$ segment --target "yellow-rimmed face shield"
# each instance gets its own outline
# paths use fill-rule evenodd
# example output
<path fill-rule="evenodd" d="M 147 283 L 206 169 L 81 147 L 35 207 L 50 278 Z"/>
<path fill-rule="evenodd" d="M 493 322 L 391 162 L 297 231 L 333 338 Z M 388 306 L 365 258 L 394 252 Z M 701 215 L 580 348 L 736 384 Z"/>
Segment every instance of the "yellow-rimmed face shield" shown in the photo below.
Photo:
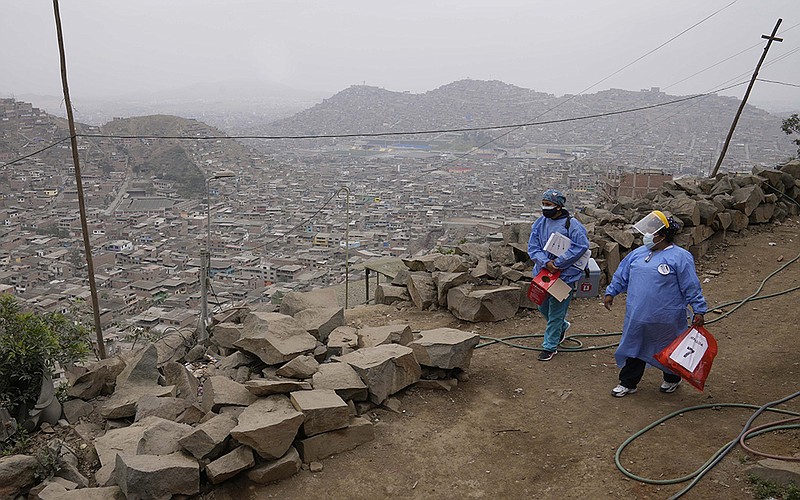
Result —
<path fill-rule="evenodd" d="M 654 234 L 663 228 L 670 226 L 666 216 L 660 211 L 654 210 L 639 221 L 633 226 L 637 231 L 643 235 L 649 233 Z"/>

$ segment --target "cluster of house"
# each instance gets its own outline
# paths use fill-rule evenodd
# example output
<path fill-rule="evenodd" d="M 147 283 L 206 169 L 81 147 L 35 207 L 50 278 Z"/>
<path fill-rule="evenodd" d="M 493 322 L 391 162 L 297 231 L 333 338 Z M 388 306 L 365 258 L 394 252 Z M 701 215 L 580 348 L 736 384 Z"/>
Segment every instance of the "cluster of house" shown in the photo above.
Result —
<path fill-rule="evenodd" d="M 372 259 L 412 255 L 419 250 L 490 239 L 506 224 L 536 219 L 540 193 L 551 186 L 566 190 L 571 209 L 594 203 L 600 190 L 635 197 L 656 189 L 673 175 L 660 171 L 619 173 L 598 184 L 605 170 L 580 159 L 577 148 L 547 148 L 527 158 L 521 148 L 501 157 L 445 155 L 428 151 L 412 140 L 395 147 L 359 150 L 335 145 L 316 151 L 293 148 L 258 153 L 226 140 L 187 142 L 186 153 L 206 177 L 205 192 L 191 199 L 179 196 L 175 182 L 132 167 L 136 153 L 155 146 L 153 139 L 80 139 L 79 146 L 89 234 L 104 333 L 112 337 L 136 327 L 157 330 L 195 326 L 200 309 L 200 253 L 206 248 L 211 256 L 209 301 L 213 311 L 230 305 L 277 301 L 284 293 L 363 279 L 361 268 Z M 0 138 L 19 147 L 0 151 L 0 292 L 13 293 L 35 310 L 91 315 L 87 269 L 69 141 L 10 166 L 8 162 L 65 136 L 64 124 L 27 103 L 0 98 Z M 188 135 L 208 135 L 200 122 L 186 119 L 185 130 Z M 221 179 L 213 174 L 222 170 L 231 173 Z"/>

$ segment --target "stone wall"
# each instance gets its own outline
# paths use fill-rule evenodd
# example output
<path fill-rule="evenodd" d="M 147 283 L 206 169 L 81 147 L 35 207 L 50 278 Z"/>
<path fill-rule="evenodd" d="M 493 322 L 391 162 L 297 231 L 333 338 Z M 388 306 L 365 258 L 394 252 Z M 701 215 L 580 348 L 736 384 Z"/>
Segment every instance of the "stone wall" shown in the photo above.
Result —
<path fill-rule="evenodd" d="M 684 226 L 674 241 L 699 259 L 707 253 L 713 242 L 722 240 L 728 233 L 738 233 L 750 226 L 779 222 L 798 214 L 800 206 L 800 160 L 794 160 L 774 169 L 755 167 L 751 174 L 720 174 L 713 178 L 683 178 L 667 182 L 658 190 L 641 199 L 621 198 L 607 205 L 587 208 L 574 216 L 584 224 L 589 235 L 591 251 L 601 270 L 600 286 L 606 285 L 622 260 L 630 251 L 642 244 L 641 235 L 631 230 L 631 225 L 656 208 L 679 219 Z M 401 273 L 390 283 L 378 285 L 375 296 L 376 304 L 409 303 L 420 309 L 448 308 L 457 318 L 468 321 L 497 321 L 514 317 L 519 307 L 533 307 L 526 295 L 533 266 L 527 254 L 527 244 L 530 233 L 530 224 L 504 226 L 503 243 L 467 244 L 457 246 L 453 255 L 434 253 L 403 260 L 409 271 Z"/>

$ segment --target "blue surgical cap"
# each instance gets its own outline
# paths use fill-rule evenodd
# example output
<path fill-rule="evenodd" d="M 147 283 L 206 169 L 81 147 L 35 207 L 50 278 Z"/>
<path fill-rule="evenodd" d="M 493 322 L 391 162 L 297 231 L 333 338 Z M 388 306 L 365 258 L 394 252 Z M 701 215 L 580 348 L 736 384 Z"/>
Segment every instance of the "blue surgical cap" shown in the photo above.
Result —
<path fill-rule="evenodd" d="M 546 200 L 551 202 L 559 206 L 563 207 L 566 202 L 566 198 L 563 193 L 558 190 L 554 189 L 549 189 L 545 191 L 542 197 L 542 200 Z"/>

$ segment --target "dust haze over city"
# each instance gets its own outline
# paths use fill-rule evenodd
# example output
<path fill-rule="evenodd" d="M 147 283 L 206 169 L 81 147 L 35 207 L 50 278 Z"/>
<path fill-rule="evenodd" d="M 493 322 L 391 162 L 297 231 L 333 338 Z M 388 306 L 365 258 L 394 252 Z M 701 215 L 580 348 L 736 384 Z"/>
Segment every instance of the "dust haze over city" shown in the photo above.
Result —
<path fill-rule="evenodd" d="M 585 298 L 596 298 L 627 254 L 644 243 L 631 224 L 658 208 L 687 226 L 674 242 L 700 261 L 720 240 L 777 222 L 790 243 L 800 199 L 800 150 L 787 124 L 800 110 L 800 4 L 797 0 L 545 1 L 171 1 L 62 0 L 59 5 L 75 134 L 67 118 L 52 2 L 0 0 L 0 297 L 9 294 L 28 311 L 66 314 L 77 325 L 94 325 L 93 347 L 100 358 L 144 345 L 161 364 L 165 353 L 189 383 L 181 415 L 195 425 L 221 409 L 208 382 L 250 384 L 263 397 L 271 383 L 291 381 L 280 392 L 309 389 L 313 370 L 303 376 L 277 366 L 300 357 L 321 366 L 367 345 L 412 343 L 411 327 L 364 334 L 361 321 L 390 321 L 391 314 L 429 314 L 470 331 L 478 323 L 512 329 L 518 319 L 527 328 L 537 315 L 527 292 L 534 270 L 526 246 L 546 188 L 563 191 L 568 212 L 586 226 L 592 259 L 580 284 Z M 257 483 L 276 480 L 261 469 L 292 453 L 282 448 L 275 457 L 258 448 L 271 437 L 238 447 L 242 469 L 215 477 L 208 455 L 186 458 L 199 478 L 183 490 L 161 492 L 194 496 L 257 464 L 247 475 Z M 71 395 L 92 402 L 94 419 L 126 423 L 141 416 L 126 396 L 165 396 L 164 386 L 127 387 L 121 377 L 112 397 L 102 382 L 92 394 Z M 375 437 L 370 418 L 351 424 L 350 409 L 362 416 L 417 379 L 350 406 L 341 402 L 342 426 L 319 431 L 357 434 L 352 448 Z M 260 322 L 278 311 L 302 349 L 270 358 L 280 347 L 251 347 L 273 333 Z M 101 483 L 124 458 L 99 454 L 81 458 L 81 470 Z M 461 367 L 427 371 L 434 386 L 449 391 L 467 379 Z M 311 430 L 287 436 L 308 463 L 335 453 L 326 447 L 309 459 Z M 241 386 L 234 419 L 257 398 Z M 744 107 L 745 93 L 761 56 L 764 61 Z M 416 493 L 439 498 L 441 491 L 422 483 Z M 615 498 L 640 495 L 622 483 Z M 290 459 L 289 477 L 300 470 L 300 455 Z M 361 306 L 387 306 L 377 316 Z M 207 390 L 200 409 L 187 408 Z M 616 328 L 605 315 L 604 332 Z M 564 404 L 571 389 L 555 397 Z M 583 497 L 603 497 L 596 488 Z M 703 275 L 705 284 L 722 273 Z"/>
<path fill-rule="evenodd" d="M 132 282 L 174 278 L 166 260 L 186 275 L 180 307 L 191 310 L 198 305 L 196 274 L 201 249 L 208 245 L 220 302 L 266 300 L 289 289 L 344 282 L 346 248 L 358 248 L 354 264 L 378 257 L 396 257 L 496 232 L 505 223 L 536 218 L 537 195 L 546 184 L 565 190 L 573 210 L 621 196 L 620 183 L 626 173 L 648 172 L 653 181 L 710 173 L 765 42 L 779 17 L 781 42 L 773 42 L 723 164 L 725 171 L 748 172 L 755 166 L 772 166 L 794 155 L 792 143 L 780 128 L 782 119 L 800 108 L 799 10 L 795 1 L 738 2 L 574 2 L 556 6 L 549 2 L 225 2 L 64 2 L 60 5 L 70 91 L 79 129 L 84 175 L 97 181 L 87 194 L 96 246 L 109 254 L 105 272 L 127 276 L 112 287 L 126 289 Z M 3 2 L 0 93 L 7 109 L 2 158 L 7 163 L 65 137 L 64 108 L 52 5 L 47 2 Z M 71 162 L 65 144 L 4 168 L 5 207 L 26 230 L 68 238 L 80 235 Z M 14 287 L 27 296 L 41 294 L 56 277 L 80 284 L 82 248 L 72 244 L 72 267 L 46 276 L 14 276 Z M 183 140 L 151 138 L 165 136 L 334 136 L 316 140 Z M 147 255 L 162 268 L 152 276 L 126 270 Z M 147 310 L 151 297 L 124 311 L 114 326 L 131 326 L 130 313 Z M 354 198 L 349 225 L 342 217 L 342 187 Z M 109 304 L 123 299 L 108 293 Z"/>
<path fill-rule="evenodd" d="M 210 100 L 263 99 L 304 96 L 314 102 L 352 85 L 364 84 L 394 91 L 425 92 L 460 79 L 497 80 L 528 89 L 559 95 L 616 88 L 631 90 L 659 87 L 676 96 L 703 93 L 748 78 L 763 47 L 760 35 L 769 32 L 779 17 L 788 40 L 771 48 L 770 61 L 797 48 L 791 39 L 800 7 L 793 1 L 691 2 L 580 1 L 558 6 L 548 2 L 505 1 L 495 2 L 321 2 L 193 1 L 124 3 L 92 0 L 62 4 L 69 77 L 79 117 L 82 102 L 98 100 L 173 100 L 188 92 L 192 97 Z M 5 2 L 3 8 L 0 41 L 4 47 L 0 94 L 62 96 L 52 10 L 48 2 Z M 798 108 L 797 89 L 763 82 L 751 96 L 751 103 L 775 112 Z M 761 78 L 796 83 L 800 78 L 800 67 L 795 56 L 763 69 Z M 720 9 L 725 10 L 622 71 L 617 71 Z M 744 88 L 738 87 L 721 93 L 741 98 Z"/>

